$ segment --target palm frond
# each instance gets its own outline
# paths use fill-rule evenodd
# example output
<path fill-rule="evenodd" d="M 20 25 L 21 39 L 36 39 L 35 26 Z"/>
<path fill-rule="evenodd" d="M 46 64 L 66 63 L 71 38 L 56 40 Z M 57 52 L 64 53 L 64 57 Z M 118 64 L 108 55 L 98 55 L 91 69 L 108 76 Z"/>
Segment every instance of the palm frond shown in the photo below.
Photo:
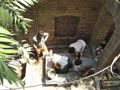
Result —
<path fill-rule="evenodd" d="M 9 66 L 7 62 L 13 57 L 17 56 L 17 53 L 20 52 L 18 48 L 19 48 L 20 45 L 19 44 L 16 40 L 14 40 L 13 36 L 15 35 L 11 33 L 4 28 L 2 27 L 0 27 L 0 84 L 3 84 L 3 79 L 7 79 L 10 84 L 15 83 L 17 86 L 18 84 L 18 83 L 22 85 L 23 85 L 23 82 L 19 80 L 13 68 Z"/>
<path fill-rule="evenodd" d="M 19 52 L 23 54 L 24 55 L 23 57 L 28 60 L 29 59 L 29 55 L 27 49 L 26 51 L 26 47 L 24 48 L 23 46 L 22 49 L 18 49 L 21 48 L 21 45 L 15 40 L 14 39 L 14 35 L 16 35 L 8 31 L 9 30 L 14 28 L 16 31 L 20 31 L 21 30 L 25 33 L 27 33 L 28 29 L 26 28 L 31 25 L 29 23 L 33 20 L 26 18 L 24 18 L 23 13 L 26 12 L 27 8 L 31 7 L 33 5 L 39 1 L 37 0 L 0 0 L 0 84 L 3 84 L 3 80 L 4 78 L 7 79 L 10 84 L 15 83 L 17 86 L 17 83 L 20 83 L 22 86 L 23 84 L 17 77 L 16 73 L 15 73 L 13 68 L 9 66 L 6 62 L 7 61 L 13 57 L 16 57 L 18 53 Z"/>
<path fill-rule="evenodd" d="M 13 34 L 8 31 L 5 29 L 1 27 L 0 28 L 0 57 L 4 57 L 8 58 L 5 56 L 12 56 L 16 54 L 17 52 L 18 54 L 18 49 L 16 48 L 20 45 L 19 44 L 16 40 L 13 39 Z"/>
<path fill-rule="evenodd" d="M 17 86 L 19 82 L 21 85 L 23 85 L 23 82 L 19 80 L 13 68 L 8 65 L 8 64 L 3 62 L 3 59 L 6 59 L 4 58 L 0 58 L 0 84 L 3 84 L 3 78 L 7 79 L 10 84 L 15 83 Z"/>
<path fill-rule="evenodd" d="M 22 15 L 27 9 L 27 7 L 30 7 L 39 1 L 37 0 L 3 0 L 3 3 L 1 0 L 0 7 L 0 15 L 1 13 L 0 18 L 0 26 L 2 26 L 6 28 L 15 28 L 16 31 L 22 30 L 22 32 L 27 33 L 28 31 L 27 27 L 31 25 L 29 23 L 33 20 L 26 18 L 25 19 Z"/>
<path fill-rule="evenodd" d="M 13 23 L 13 17 L 9 14 L 8 10 L 7 10 L 2 7 L 0 7 L 0 26 L 2 26 L 6 28 L 12 27 Z"/>

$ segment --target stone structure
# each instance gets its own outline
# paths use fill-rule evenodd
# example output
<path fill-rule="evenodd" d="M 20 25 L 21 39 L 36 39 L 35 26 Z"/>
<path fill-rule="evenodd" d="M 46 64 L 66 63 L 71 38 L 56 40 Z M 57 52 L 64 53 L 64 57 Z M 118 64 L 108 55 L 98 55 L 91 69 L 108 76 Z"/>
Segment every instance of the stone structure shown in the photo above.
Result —
<path fill-rule="evenodd" d="M 94 44 L 96 41 L 100 43 L 101 40 L 104 40 L 106 35 L 104 35 L 108 33 L 106 32 L 109 32 L 110 29 L 108 29 L 112 27 L 111 26 L 114 22 L 115 27 L 114 31 L 107 44 L 105 48 L 104 49 L 102 56 L 100 56 L 100 58 L 98 60 L 98 66 L 99 66 L 97 70 L 101 69 L 109 65 L 110 65 L 114 58 L 119 52 L 120 54 L 120 38 L 119 40 L 120 36 L 120 3 L 118 2 L 116 1 L 118 0 L 107 0 L 103 8 L 100 13 L 102 13 L 99 16 L 98 20 L 96 24 L 96 26 L 92 34 L 92 36 L 91 40 Z M 109 15 L 108 18 L 106 14 L 107 12 Z M 101 28 L 103 29 L 97 29 L 97 27 Z M 110 15 L 111 18 L 109 18 Z M 106 27 L 103 26 L 106 25 Z M 103 38 L 100 38 L 101 37 Z"/>

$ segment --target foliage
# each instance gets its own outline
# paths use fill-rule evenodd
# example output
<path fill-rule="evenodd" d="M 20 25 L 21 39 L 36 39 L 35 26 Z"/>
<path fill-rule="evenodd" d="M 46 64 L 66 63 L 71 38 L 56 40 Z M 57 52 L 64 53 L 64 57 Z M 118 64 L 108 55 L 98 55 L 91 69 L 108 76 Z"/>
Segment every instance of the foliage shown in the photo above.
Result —
<path fill-rule="evenodd" d="M 16 72 L 15 74 L 14 69 L 8 66 L 8 63 L 4 63 L 6 62 L 12 57 L 17 55 L 17 54 L 19 50 L 16 48 L 20 45 L 19 44 L 16 40 L 13 39 L 14 34 L 11 33 L 7 30 L 1 27 L 0 28 L 0 83 L 4 84 L 3 83 L 3 78 L 6 78 L 11 85 L 13 81 L 14 83 L 18 84 L 16 83 L 19 82 L 22 84 L 22 82 L 20 82 L 20 81 L 17 77 Z"/>
<path fill-rule="evenodd" d="M 25 11 L 26 13 L 27 8 L 32 6 L 33 4 L 39 2 L 36 0 L 0 0 L 0 84 L 3 84 L 3 80 L 4 78 L 7 79 L 10 84 L 15 83 L 15 84 L 20 83 L 22 85 L 24 84 L 18 79 L 16 74 L 13 68 L 8 65 L 8 61 L 12 59 L 10 58 L 16 57 L 19 53 L 23 53 L 25 59 L 26 58 L 28 61 L 29 57 L 29 56 L 25 48 L 21 46 L 19 42 L 14 39 L 15 34 L 13 30 L 19 31 L 21 30 L 26 34 L 28 31 L 27 26 L 30 26 L 29 23 L 30 22 L 33 20 L 26 18 L 22 15 Z"/>
<path fill-rule="evenodd" d="M 2 26 L 6 28 L 13 28 L 14 26 L 15 30 L 19 31 L 17 30 L 21 30 L 26 33 L 27 33 L 28 29 L 27 31 L 27 26 L 30 26 L 28 23 L 33 20 L 26 18 L 21 15 L 27 10 L 26 7 L 32 7 L 30 6 L 35 4 L 33 3 L 38 1 L 36 0 L 0 0 L 0 26 Z"/>
<path fill-rule="evenodd" d="M 4 60 L 8 60 L 7 59 L 0 57 L 0 85 L 2 83 L 3 85 L 3 78 L 7 79 L 10 84 L 15 83 L 17 86 L 19 82 L 21 85 L 24 85 L 23 82 L 20 81 L 17 76 L 16 73 L 15 73 L 13 68 L 9 66 L 8 67 L 8 63 L 5 63 Z M 4 72 L 4 73 L 3 74 L 3 72 Z M 18 82 L 18 83 L 17 84 L 17 82 Z"/>

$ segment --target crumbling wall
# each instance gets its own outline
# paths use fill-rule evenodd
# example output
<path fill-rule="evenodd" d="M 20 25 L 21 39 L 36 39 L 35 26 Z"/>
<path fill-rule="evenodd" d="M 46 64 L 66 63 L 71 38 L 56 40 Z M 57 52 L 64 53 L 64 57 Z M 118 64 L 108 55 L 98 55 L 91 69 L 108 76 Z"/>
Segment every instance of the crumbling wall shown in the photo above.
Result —
<path fill-rule="evenodd" d="M 109 65 L 110 65 L 114 58 L 119 52 L 120 54 L 120 39 L 119 41 L 120 35 L 120 2 L 117 2 L 117 0 L 107 0 L 105 6 L 103 7 L 107 12 L 111 14 L 113 21 L 114 21 L 115 29 L 112 36 L 111 37 L 106 46 L 104 49 L 103 54 L 99 57 L 97 62 L 99 67 L 96 69 L 98 70 L 103 68 Z M 103 18 L 105 15 L 107 14 L 103 14 Z M 103 10 L 100 12 L 103 13 Z M 102 21 L 101 24 L 100 26 L 102 26 Z M 104 21 L 106 20 L 105 18 Z M 95 34 L 98 35 L 100 34 Z M 100 30 L 99 31 L 100 33 Z M 104 37 L 104 34 L 103 35 Z"/>
<path fill-rule="evenodd" d="M 91 34 L 91 33 L 96 22 L 97 18 L 99 14 L 99 12 L 104 2 L 104 0 L 59 0 L 61 1 L 55 0 L 40 0 L 40 1 L 36 6 L 29 10 L 28 11 L 25 16 L 27 16 L 34 20 L 34 22 L 32 22 L 32 26 L 33 27 L 29 28 L 29 32 L 28 35 L 24 35 L 23 37 L 24 37 L 29 40 L 30 43 L 32 43 L 32 38 L 38 31 L 42 30 L 47 32 L 50 33 L 50 36 L 47 42 L 48 47 L 49 46 L 54 45 L 67 45 L 70 43 L 74 42 L 76 39 L 81 38 L 87 41 L 88 42 L 90 38 Z M 64 36 L 68 35 L 66 32 L 66 35 L 63 31 L 63 37 L 56 37 L 56 33 L 55 35 L 56 29 L 56 18 L 62 17 L 60 16 L 67 17 L 62 21 L 61 21 L 60 25 L 61 25 L 61 30 L 59 28 L 58 34 L 62 29 L 67 30 L 68 30 L 69 34 L 69 37 L 65 37 L 65 39 Z M 65 19 L 70 16 L 71 17 L 78 17 L 79 20 L 78 23 L 75 22 L 70 24 L 65 21 L 72 22 L 72 19 Z M 74 28 L 73 24 L 78 24 L 78 25 Z M 63 25 L 62 26 L 61 24 L 63 21 Z M 72 36 L 73 34 L 71 33 L 74 33 L 74 36 Z M 67 28 L 68 26 L 69 30 Z M 21 36 L 19 37 L 20 39 L 21 37 Z M 78 30 L 73 30 L 76 29 Z M 68 24 L 65 24 L 66 23 Z M 74 29 L 71 29 L 72 28 Z"/>

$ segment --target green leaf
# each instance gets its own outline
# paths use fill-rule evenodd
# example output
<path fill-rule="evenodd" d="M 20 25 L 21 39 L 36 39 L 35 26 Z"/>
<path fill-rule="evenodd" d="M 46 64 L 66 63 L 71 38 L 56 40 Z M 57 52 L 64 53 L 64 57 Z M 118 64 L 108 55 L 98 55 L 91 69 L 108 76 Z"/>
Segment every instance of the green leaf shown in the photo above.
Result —
<path fill-rule="evenodd" d="M 24 10 L 26 10 L 26 8 L 22 5 L 16 1 L 13 1 L 14 4 L 20 8 Z"/>
<path fill-rule="evenodd" d="M 8 58 L 9 57 L 13 57 L 17 55 L 15 55 L 18 51 L 17 47 L 19 44 L 16 40 L 12 39 L 13 35 L 14 34 L 12 34 L 8 31 L 2 27 L 0 27 L 0 57 L 4 57 Z"/>
<path fill-rule="evenodd" d="M 18 42 L 16 40 L 8 38 L 2 37 L 0 37 L 0 42 L 8 42 L 9 43 L 18 44 Z"/>
<path fill-rule="evenodd" d="M 19 80 L 16 74 L 13 69 L 13 67 L 12 69 L 9 65 L 8 67 L 8 64 L 3 62 L 1 59 L 0 57 L 0 69 L 2 73 L 0 76 L 1 76 L 0 79 L 3 85 L 3 78 L 6 78 L 11 85 L 13 82 L 17 85 L 18 85 L 17 82 L 21 84 L 22 86 L 23 84 L 23 82 Z"/>
<path fill-rule="evenodd" d="M 40 1 L 38 0 L 32 0 L 37 3 Z"/>
<path fill-rule="evenodd" d="M 1 63 L 0 64 L 0 81 L 3 85 L 3 69 Z"/>
<path fill-rule="evenodd" d="M 24 0 L 31 5 L 35 5 L 34 4 L 33 0 Z"/>
<path fill-rule="evenodd" d="M 2 62 L 1 61 L 4 71 L 6 77 L 5 77 L 11 85 L 13 80 L 14 84 L 15 83 L 17 82 L 13 79 L 14 73 L 10 73 L 13 72 L 7 67 L 9 66 L 4 63 Z M 15 76 L 16 78 L 16 75 Z"/>
<path fill-rule="evenodd" d="M 0 60 L 5 61 L 11 61 L 6 58 L 0 57 Z"/>
<path fill-rule="evenodd" d="M 18 2 L 19 2 L 27 7 L 32 7 L 28 4 L 29 3 L 24 0 L 18 0 Z"/>
<path fill-rule="evenodd" d="M 0 34 L 11 35 L 15 35 L 13 34 L 12 34 L 7 30 L 0 26 Z"/>
<path fill-rule="evenodd" d="M 30 45 L 26 43 L 26 44 L 23 45 L 24 48 L 26 48 L 30 47 Z"/>
<path fill-rule="evenodd" d="M 0 25 L 4 27 L 8 28 L 14 25 L 13 24 L 12 21 L 13 23 L 13 18 L 11 14 L 10 14 L 8 10 L 2 7 L 0 7 L 0 15 L 1 13 L 0 18 L 0 23 L 1 21 Z"/>
<path fill-rule="evenodd" d="M 15 46 L 10 45 L 0 44 L 0 48 L 15 48 Z"/>
<path fill-rule="evenodd" d="M 9 54 L 13 53 L 17 53 L 19 51 L 16 49 L 0 49 L 0 53 Z"/>
<path fill-rule="evenodd" d="M 31 19 L 27 18 L 23 18 L 24 21 L 29 22 L 34 21 Z"/>
<path fill-rule="evenodd" d="M 8 54 L 0 53 L 0 56 L 8 58 L 11 57 L 15 57 L 17 55 L 13 54 Z"/>

